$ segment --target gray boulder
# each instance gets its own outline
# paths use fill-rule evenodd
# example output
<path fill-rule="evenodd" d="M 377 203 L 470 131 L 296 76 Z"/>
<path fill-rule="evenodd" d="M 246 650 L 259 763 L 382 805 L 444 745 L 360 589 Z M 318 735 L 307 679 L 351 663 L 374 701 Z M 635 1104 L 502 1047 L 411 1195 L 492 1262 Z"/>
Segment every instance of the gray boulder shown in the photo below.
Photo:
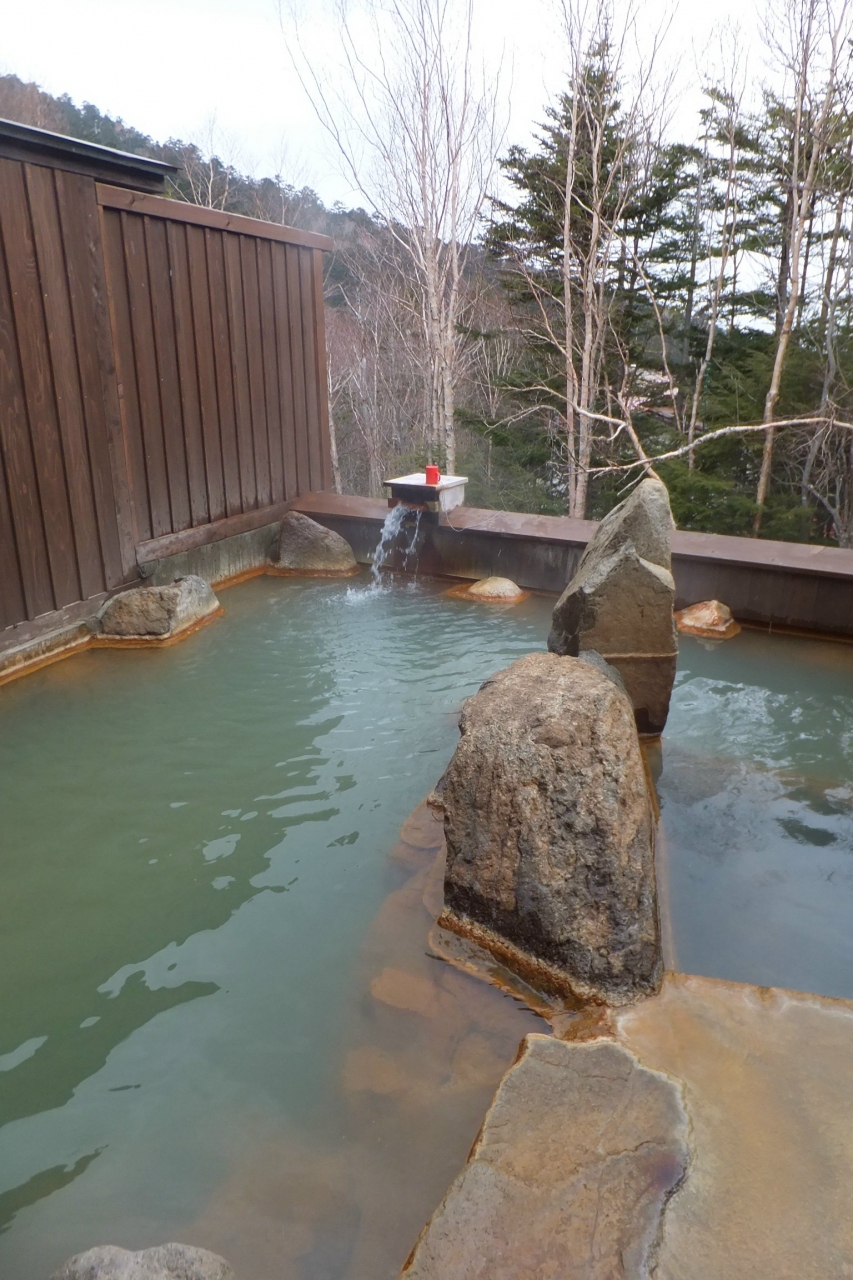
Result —
<path fill-rule="evenodd" d="M 628 497 L 614 508 L 602 519 L 579 564 L 579 570 L 592 555 L 600 560 L 631 541 L 640 557 L 667 570 L 671 571 L 671 534 L 673 522 L 666 486 L 659 479 L 647 478 L 640 482 Z"/>
<path fill-rule="evenodd" d="M 197 576 L 187 576 L 170 585 L 133 587 L 114 596 L 104 604 L 97 618 L 103 635 L 128 638 L 168 638 L 194 625 L 220 610 L 220 605 L 208 582 Z"/>
<path fill-rule="evenodd" d="M 655 480 L 644 480 L 626 501 L 607 515 L 589 543 L 576 572 L 554 609 L 548 647 L 552 653 L 573 656 L 592 648 L 619 671 L 632 702 L 639 732 L 652 736 L 659 735 L 665 726 L 677 662 L 677 631 L 674 615 L 675 585 L 670 570 L 670 542 L 671 518 L 665 485 Z"/>
<path fill-rule="evenodd" d="M 70 1259 L 52 1276 L 50 1280 L 235 1280 L 233 1270 L 223 1258 L 206 1250 L 177 1243 L 171 1243 L 136 1252 L 113 1246 L 102 1246 L 91 1249 Z"/>
<path fill-rule="evenodd" d="M 299 512 L 291 511 L 282 518 L 280 539 L 273 550 L 271 561 L 272 571 L 284 574 L 307 574 L 323 576 L 347 576 L 358 572 L 358 566 L 352 549 L 344 538 Z"/>
<path fill-rule="evenodd" d="M 658 989 L 662 967 L 654 865 L 653 819 L 639 742 L 630 702 L 608 675 L 588 663 L 549 654 L 534 654 L 519 660 L 490 680 L 465 704 L 460 722 L 461 738 L 443 781 L 447 853 L 444 910 L 438 923 L 483 945 L 526 980 L 544 990 L 619 1006 Z"/>

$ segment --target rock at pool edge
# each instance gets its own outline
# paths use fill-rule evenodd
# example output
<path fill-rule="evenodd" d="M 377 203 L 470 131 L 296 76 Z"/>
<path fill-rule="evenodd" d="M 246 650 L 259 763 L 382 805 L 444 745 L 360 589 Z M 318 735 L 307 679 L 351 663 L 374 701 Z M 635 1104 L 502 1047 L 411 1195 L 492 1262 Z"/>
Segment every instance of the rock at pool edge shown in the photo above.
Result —
<path fill-rule="evenodd" d="M 195 625 L 219 611 L 220 606 L 216 596 L 208 583 L 198 576 L 189 575 L 169 585 L 133 587 L 114 596 L 103 605 L 97 617 L 102 635 L 128 639 L 141 638 L 167 639 Z"/>
<path fill-rule="evenodd" d="M 358 566 L 352 549 L 343 537 L 299 512 L 290 511 L 282 518 L 280 538 L 272 553 L 270 567 L 272 571 L 287 574 L 298 574 L 330 576 L 347 576 L 358 572 Z"/>

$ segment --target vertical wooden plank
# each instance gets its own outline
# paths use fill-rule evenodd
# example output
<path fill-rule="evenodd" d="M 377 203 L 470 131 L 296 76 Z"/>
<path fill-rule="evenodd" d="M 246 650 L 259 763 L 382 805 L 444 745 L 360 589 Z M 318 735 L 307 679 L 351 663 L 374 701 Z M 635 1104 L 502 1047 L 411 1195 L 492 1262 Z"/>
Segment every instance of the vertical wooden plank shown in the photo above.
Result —
<path fill-rule="evenodd" d="M 143 218 L 138 215 L 121 212 L 121 219 L 129 298 L 131 324 L 151 517 L 152 536 L 157 537 L 173 530 L 160 403 L 160 395 Z"/>
<path fill-rule="evenodd" d="M 152 310 L 154 341 L 159 390 L 160 411 L 163 433 L 172 524 L 172 531 L 177 532 L 190 527 L 190 505 L 181 392 L 178 371 L 175 322 L 165 220 L 145 216 L 144 227 Z"/>
<path fill-rule="evenodd" d="M 242 509 L 251 510 L 257 506 L 257 490 L 251 420 L 246 325 L 242 285 L 242 274 L 238 235 L 225 233 L 223 237 L 224 245 L 229 322 L 231 335 L 231 356 L 235 401 Z"/>
<path fill-rule="evenodd" d="M 286 250 L 284 244 L 275 243 L 270 245 L 272 259 L 279 389 L 279 397 L 281 412 L 282 453 L 284 478 L 284 496 L 287 501 L 297 496 L 298 492 L 292 362 L 290 345 Z"/>
<path fill-rule="evenodd" d="M 237 425 L 225 267 L 224 232 L 205 230 L 213 339 L 218 396 L 220 430 L 227 516 L 242 512 L 239 454 L 237 440 Z"/>
<path fill-rule="evenodd" d="M 6 260 L 23 386 L 39 495 L 47 541 L 47 552 L 53 600 L 47 608 L 58 608 L 81 598 L 63 456 L 58 424 L 44 313 L 28 202 L 22 165 L 9 165 L 0 187 L 0 215 L 6 246 Z"/>
<path fill-rule="evenodd" d="M 3 454 L 2 436 L 0 439 L 0 630 L 27 619 L 28 613 L 24 592 Z M 2 348 L 2 339 L 0 339 L 0 351 Z M 0 270 L 5 271 L 4 265 Z"/>
<path fill-rule="evenodd" d="M 118 396 L 118 382 L 104 258 L 103 229 L 93 180 L 82 175 L 55 171 L 55 181 L 74 329 L 75 346 L 83 403 L 97 525 L 106 587 L 111 588 L 136 576 L 135 545 L 130 484 Z"/>
<path fill-rule="evenodd" d="M 193 336 L 198 383 L 198 393 L 202 433 L 207 503 L 210 520 L 222 519 L 226 513 L 224 483 L 222 465 L 222 448 L 219 431 L 219 411 L 215 370 L 210 298 L 204 233 L 201 227 L 186 225 L 188 269 L 193 325 Z"/>
<path fill-rule="evenodd" d="M 66 474 L 81 596 L 83 600 L 104 590 L 106 582 L 95 512 L 95 504 L 69 291 L 69 282 L 63 248 L 53 169 L 26 164 L 24 172 L 33 225 L 34 241 L 41 285 L 59 428 Z"/>
<path fill-rule="evenodd" d="M 251 412 L 258 506 L 269 505 L 271 499 L 269 446 L 262 345 L 256 239 L 240 234 L 239 240 L 245 317 Z"/>
<path fill-rule="evenodd" d="M 301 316 L 303 332 L 305 368 L 306 402 L 309 463 L 309 488 L 313 491 L 323 488 L 322 463 L 319 378 L 318 377 L 317 326 L 314 303 L 313 250 L 300 247 L 299 256 L 301 303 Z"/>
<path fill-rule="evenodd" d="M 321 455 L 321 489 L 325 490 L 333 488 L 333 479 L 331 463 L 331 446 L 329 424 L 329 396 L 328 373 L 325 321 L 325 304 L 322 250 L 310 250 L 313 261 L 313 287 L 315 343 L 319 400 L 319 424 Z"/>
<path fill-rule="evenodd" d="M 288 314 L 291 361 L 291 372 L 294 400 L 294 429 L 296 452 L 297 493 L 301 494 L 310 491 L 310 460 L 307 430 L 305 367 L 299 264 L 299 250 L 295 245 L 285 245 L 287 268 Z"/>
<path fill-rule="evenodd" d="M 115 355 L 119 411 L 130 484 L 134 541 L 146 541 L 152 538 L 151 511 L 131 321 L 129 295 L 121 218 L 119 211 L 103 209 L 102 220 L 105 266 L 111 318 L 112 340 Z"/>
<path fill-rule="evenodd" d="M 189 278 L 188 250 L 185 224 L 167 220 L 166 229 L 169 269 L 171 278 L 178 382 L 182 413 L 186 467 L 189 490 L 189 505 L 190 525 L 195 526 L 205 524 L 209 520 L 198 380 L 194 336 L 194 321 Z"/>
<path fill-rule="evenodd" d="M 53 608 L 53 595 L 48 566 L 47 543 L 38 491 L 35 463 L 32 451 L 30 435 L 6 263 L 9 250 L 17 251 L 17 245 L 10 243 L 9 231 L 0 220 L 0 406 L 0 445 L 3 451 L 10 512 L 13 525 L 25 607 L 24 617 L 32 618 Z M 0 188 L 5 184 L 8 170 L 16 162 L 0 161 Z"/>
<path fill-rule="evenodd" d="M 257 255 L 260 318 L 270 469 L 270 483 L 271 501 L 277 503 L 285 500 L 282 437 L 283 428 L 279 386 L 279 353 L 277 340 L 271 241 L 258 239 L 256 243 Z"/>

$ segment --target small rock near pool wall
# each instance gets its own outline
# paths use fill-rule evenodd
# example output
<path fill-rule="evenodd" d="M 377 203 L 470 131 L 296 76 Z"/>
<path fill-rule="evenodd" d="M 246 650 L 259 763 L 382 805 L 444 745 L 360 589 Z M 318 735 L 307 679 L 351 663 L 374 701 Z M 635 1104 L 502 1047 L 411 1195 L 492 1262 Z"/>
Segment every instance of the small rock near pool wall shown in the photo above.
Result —
<path fill-rule="evenodd" d="M 467 593 L 470 598 L 488 601 L 513 601 L 519 599 L 527 594 L 511 580 L 503 577 L 493 576 L 481 580 L 475 583 L 469 588 Z"/>
<path fill-rule="evenodd" d="M 438 923 L 487 947 L 519 975 L 540 988 L 582 1000 L 621 1005 L 659 989 L 662 965 L 654 863 L 653 818 L 642 757 L 630 701 L 608 675 L 591 664 L 550 654 L 535 654 L 522 658 L 490 680 L 465 704 L 460 721 L 461 739 L 443 780 L 446 846 L 445 909 Z"/>
<path fill-rule="evenodd" d="M 715 600 L 701 602 L 690 606 L 675 614 L 678 629 L 683 633 L 709 638 L 726 639 L 731 638 L 740 632 L 740 624 L 734 619 L 728 606 Z"/>
<path fill-rule="evenodd" d="M 675 585 L 670 570 L 670 534 L 672 523 L 666 487 L 657 480 L 644 480 L 627 500 L 607 515 L 591 540 L 574 575 L 554 609 L 548 648 L 553 653 L 575 656 L 592 648 L 619 671 L 634 708 L 638 729 L 646 735 L 660 735 L 666 722 L 677 663 L 677 633 L 674 618 Z"/>
<path fill-rule="evenodd" d="M 133 1252 L 113 1246 L 102 1246 L 91 1249 L 70 1259 L 52 1276 L 50 1280 L 235 1280 L 233 1269 L 222 1257 L 203 1249 L 176 1243 L 170 1243 L 137 1252 Z"/>
<path fill-rule="evenodd" d="M 685 1176 L 689 1160 L 688 1123 L 677 1083 L 642 1066 L 633 1055 L 609 1040 L 575 1045 L 534 1033 L 525 1039 L 519 1060 L 502 1081 L 467 1164 L 421 1236 L 403 1270 L 401 1280 L 527 1280 L 531 1277 L 559 1277 L 563 1280 L 641 1280 L 649 1275 L 667 1201 Z"/>
<path fill-rule="evenodd" d="M 166 639 L 187 629 L 219 611 L 220 606 L 216 596 L 207 582 L 199 577 L 190 575 L 170 585 L 135 587 L 117 594 L 105 603 L 97 617 L 102 635 L 125 638 L 153 638 Z"/>
<path fill-rule="evenodd" d="M 280 539 L 273 549 L 270 567 L 272 571 L 287 574 L 299 574 L 329 576 L 347 576 L 358 572 L 358 566 L 352 549 L 343 537 L 321 525 L 302 513 L 290 511 L 282 518 Z"/>

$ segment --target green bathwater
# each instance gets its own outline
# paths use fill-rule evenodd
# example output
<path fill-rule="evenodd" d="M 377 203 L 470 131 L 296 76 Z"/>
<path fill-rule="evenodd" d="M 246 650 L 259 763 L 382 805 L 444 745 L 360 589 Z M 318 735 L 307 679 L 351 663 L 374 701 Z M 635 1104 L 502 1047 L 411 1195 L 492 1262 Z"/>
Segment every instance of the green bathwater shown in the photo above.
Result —
<path fill-rule="evenodd" d="M 668 901 L 676 966 L 684 971 L 853 999 L 853 645 L 747 631 L 726 642 L 708 642 L 681 636 L 677 681 L 661 750 L 662 772 L 658 781 L 664 840 L 660 858 Z"/>
<path fill-rule="evenodd" d="M 161 652 L 95 650 L 0 690 L 0 1276 L 5 1280 L 43 1280 L 68 1255 L 102 1241 L 137 1248 L 176 1238 L 224 1253 L 244 1280 L 393 1280 L 420 1229 L 467 1155 L 492 1093 L 525 1032 L 544 1026 L 507 997 L 425 955 L 439 888 L 432 855 L 397 842 L 401 825 L 443 771 L 456 743 L 459 704 L 492 672 L 543 644 L 551 602 L 538 597 L 508 609 L 448 599 L 439 584 L 401 582 L 375 595 L 365 583 L 259 579 L 225 592 L 226 615 L 184 644 Z M 745 634 L 721 645 L 682 639 L 679 675 L 659 766 L 666 898 L 677 961 L 686 970 L 853 996 L 853 647 Z"/>
<path fill-rule="evenodd" d="M 427 1017 L 371 999 L 368 982 L 385 966 L 442 978 L 446 966 L 424 956 L 429 919 L 418 890 L 405 898 L 412 869 L 389 859 L 404 820 L 439 778 L 455 746 L 459 705 L 489 674 L 542 642 L 541 600 L 508 610 L 447 600 L 438 585 L 405 584 L 373 595 L 365 583 L 260 578 L 223 593 L 226 615 L 183 644 L 160 651 L 91 651 L 0 689 L 0 857 L 0 1278 L 44 1280 L 65 1257 L 99 1242 L 139 1248 L 176 1238 L 225 1253 L 243 1280 L 395 1276 L 425 1220 L 468 1153 L 495 1085 L 536 1020 L 499 993 L 448 973 L 435 1014 Z M 412 1062 L 410 1051 L 428 1021 L 431 1036 Z"/>

